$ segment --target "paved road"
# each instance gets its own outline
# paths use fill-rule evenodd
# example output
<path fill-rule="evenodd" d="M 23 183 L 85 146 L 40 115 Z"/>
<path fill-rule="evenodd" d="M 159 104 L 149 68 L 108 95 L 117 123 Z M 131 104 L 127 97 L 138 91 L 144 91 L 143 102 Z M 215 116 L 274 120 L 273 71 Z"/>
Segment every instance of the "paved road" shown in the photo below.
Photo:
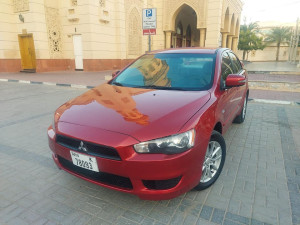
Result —
<path fill-rule="evenodd" d="M 264 90 L 254 89 L 250 89 L 249 98 L 254 99 L 263 99 L 270 100 L 289 101 L 296 102 L 300 103 L 300 92 L 294 92 L 282 91 Z"/>
<path fill-rule="evenodd" d="M 67 100 L 82 93 L 84 89 L 78 89 L 54 86 L 0 82 L 0 224 L 25 224 L 157 224 L 231 224 L 281 224 L 285 225 L 300 224 L 300 165 L 299 152 L 300 107 L 267 104 L 249 103 L 247 117 L 245 123 L 241 125 L 233 125 L 225 136 L 227 144 L 227 157 L 222 174 L 216 183 L 210 188 L 202 192 L 191 191 L 175 199 L 166 201 L 143 201 L 134 196 L 114 191 L 89 183 L 57 169 L 51 158 L 47 142 L 46 130 L 52 120 L 54 110 Z"/>

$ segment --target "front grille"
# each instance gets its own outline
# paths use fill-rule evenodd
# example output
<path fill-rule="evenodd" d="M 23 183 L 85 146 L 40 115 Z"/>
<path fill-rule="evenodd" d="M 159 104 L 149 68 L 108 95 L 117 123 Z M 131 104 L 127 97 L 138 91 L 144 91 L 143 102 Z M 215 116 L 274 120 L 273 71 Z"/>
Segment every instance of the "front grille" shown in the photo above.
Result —
<path fill-rule="evenodd" d="M 56 135 L 56 142 L 61 145 L 65 147 L 76 151 L 79 152 L 91 155 L 98 157 L 111 159 L 114 160 L 121 160 L 121 159 L 116 149 L 112 148 L 113 147 L 104 146 L 84 141 L 82 141 L 87 150 L 87 151 L 80 150 L 79 148 L 81 141 L 81 140 L 76 139 L 60 135 Z"/>
<path fill-rule="evenodd" d="M 108 173 L 100 172 L 96 172 L 92 171 L 76 166 L 70 161 L 63 158 L 57 155 L 59 163 L 66 169 L 79 175 L 98 182 L 126 189 L 132 189 L 133 187 L 131 182 L 129 178 L 124 177 Z"/>
<path fill-rule="evenodd" d="M 176 186 L 179 182 L 181 178 L 182 177 L 178 177 L 176 178 L 165 180 L 142 180 L 143 183 L 146 188 L 154 190 L 164 190 L 172 188 Z"/>

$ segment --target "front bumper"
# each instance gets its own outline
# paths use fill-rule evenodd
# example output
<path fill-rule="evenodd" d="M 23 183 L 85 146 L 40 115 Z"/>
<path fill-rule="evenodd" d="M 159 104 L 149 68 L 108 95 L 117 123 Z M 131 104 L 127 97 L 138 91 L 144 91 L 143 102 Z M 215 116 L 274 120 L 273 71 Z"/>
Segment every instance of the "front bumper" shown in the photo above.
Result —
<path fill-rule="evenodd" d="M 174 155 L 154 154 L 139 154 L 134 151 L 132 145 L 138 142 L 134 139 L 128 139 L 124 142 L 120 141 L 122 139 L 121 134 L 115 133 L 115 141 L 118 145 L 113 147 L 118 151 L 121 160 L 115 160 L 99 157 L 96 158 L 100 173 L 92 172 L 73 165 L 70 153 L 70 149 L 55 142 L 56 135 L 52 127 L 49 127 L 48 134 L 49 146 L 53 153 L 53 158 L 58 167 L 76 176 L 93 183 L 116 190 L 137 195 L 142 199 L 155 200 L 171 199 L 180 195 L 188 191 L 197 185 L 200 180 L 202 168 L 206 147 L 202 148 L 199 146 L 205 146 L 200 143 L 188 151 L 183 153 Z M 84 141 L 91 141 L 100 144 L 107 144 L 111 139 L 108 135 L 103 140 L 104 134 L 95 137 L 83 132 L 82 135 L 67 132 L 69 137 L 77 138 L 80 137 Z M 70 127 L 66 130 L 71 131 L 77 130 Z M 67 126 L 76 126 L 70 124 Z M 67 133 L 59 133 L 65 135 Z M 90 134 L 94 133 L 92 130 Z"/>

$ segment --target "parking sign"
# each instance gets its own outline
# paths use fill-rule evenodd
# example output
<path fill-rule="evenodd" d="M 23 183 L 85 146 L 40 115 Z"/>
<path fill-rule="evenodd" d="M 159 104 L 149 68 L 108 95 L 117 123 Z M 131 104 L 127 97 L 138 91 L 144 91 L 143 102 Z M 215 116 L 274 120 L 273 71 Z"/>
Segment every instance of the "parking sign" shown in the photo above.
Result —
<path fill-rule="evenodd" d="M 149 29 L 156 29 L 156 8 L 149 8 L 147 9 L 143 9 L 143 28 L 144 30 Z"/>

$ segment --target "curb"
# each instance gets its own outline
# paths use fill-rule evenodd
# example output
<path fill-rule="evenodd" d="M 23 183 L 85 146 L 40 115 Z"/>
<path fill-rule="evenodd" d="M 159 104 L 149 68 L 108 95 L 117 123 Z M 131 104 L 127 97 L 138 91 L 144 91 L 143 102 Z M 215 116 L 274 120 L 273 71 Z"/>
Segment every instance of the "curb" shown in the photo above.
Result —
<path fill-rule="evenodd" d="M 48 82 L 32 81 L 22 80 L 6 79 L 0 79 L 0 81 L 5 82 L 23 83 L 26 84 L 40 84 L 52 86 L 59 86 L 68 87 L 84 89 L 91 89 L 95 87 L 95 86 L 84 85 L 72 84 L 56 83 Z"/>
<path fill-rule="evenodd" d="M 265 74 L 280 75 L 300 75 L 300 72 L 298 71 L 247 71 L 249 75 L 250 74 Z"/>
<path fill-rule="evenodd" d="M 261 103 L 273 104 L 288 105 L 293 105 L 300 106 L 300 102 L 290 101 L 275 100 L 261 99 L 250 99 L 249 97 L 248 101 L 250 102 Z"/>

